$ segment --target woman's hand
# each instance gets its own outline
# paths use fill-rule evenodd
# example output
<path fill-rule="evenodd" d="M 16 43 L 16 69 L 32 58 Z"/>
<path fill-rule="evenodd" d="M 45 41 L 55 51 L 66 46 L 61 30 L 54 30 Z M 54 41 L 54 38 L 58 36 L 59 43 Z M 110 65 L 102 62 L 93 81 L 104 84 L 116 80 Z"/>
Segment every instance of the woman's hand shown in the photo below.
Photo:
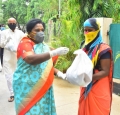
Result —
<path fill-rule="evenodd" d="M 64 55 L 68 53 L 69 52 L 69 48 L 65 47 L 62 47 L 58 48 L 49 52 L 50 53 L 50 57 L 53 57 L 57 55 Z"/>
<path fill-rule="evenodd" d="M 56 77 L 59 77 L 63 79 L 66 79 L 66 74 L 61 72 L 62 71 L 58 71 L 56 75 L 58 76 Z"/>
<path fill-rule="evenodd" d="M 56 76 L 62 78 L 62 79 L 66 79 L 66 73 L 64 73 L 55 68 L 54 67 L 54 72 Z"/>

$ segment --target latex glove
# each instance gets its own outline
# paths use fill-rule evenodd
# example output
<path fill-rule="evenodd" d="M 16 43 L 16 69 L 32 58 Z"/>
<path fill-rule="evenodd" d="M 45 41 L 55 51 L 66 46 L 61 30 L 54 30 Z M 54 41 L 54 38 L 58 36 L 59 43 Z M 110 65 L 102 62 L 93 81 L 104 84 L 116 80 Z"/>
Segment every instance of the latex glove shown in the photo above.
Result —
<path fill-rule="evenodd" d="M 11 37 L 8 37 L 8 41 L 9 40 L 5 46 L 5 48 L 13 52 L 16 52 L 17 48 L 15 43 L 14 42 Z"/>
<path fill-rule="evenodd" d="M 61 78 L 64 79 L 66 79 L 66 74 L 65 74 L 60 71 L 58 71 L 56 75 Z"/>
<path fill-rule="evenodd" d="M 6 44 L 5 48 L 9 50 L 9 51 L 16 52 L 16 45 L 11 41 Z"/>
<path fill-rule="evenodd" d="M 8 44 L 11 39 L 10 37 L 6 38 L 5 38 L 1 36 L 0 41 L 0 47 L 5 48 L 7 44 Z"/>
<path fill-rule="evenodd" d="M 69 52 L 69 48 L 65 47 L 62 47 L 58 48 L 49 52 L 50 53 L 50 57 L 53 57 L 57 55 L 64 55 L 68 53 Z"/>
<path fill-rule="evenodd" d="M 15 46 L 10 45 L 12 46 L 8 46 L 8 50 L 13 51 L 11 52 L 16 52 L 15 48 L 13 47 Z"/>

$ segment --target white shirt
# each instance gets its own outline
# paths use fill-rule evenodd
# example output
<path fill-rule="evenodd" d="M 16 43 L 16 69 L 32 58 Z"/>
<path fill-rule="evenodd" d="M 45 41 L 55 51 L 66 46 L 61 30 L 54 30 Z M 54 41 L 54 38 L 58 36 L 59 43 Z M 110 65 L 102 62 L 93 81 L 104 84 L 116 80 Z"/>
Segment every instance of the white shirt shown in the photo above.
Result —
<path fill-rule="evenodd" d="M 0 42 L 0 47 L 4 48 L 3 61 L 3 69 L 6 75 L 7 74 L 11 74 L 15 71 L 17 60 L 16 52 L 17 50 L 18 45 L 20 41 L 25 35 L 21 30 L 19 30 L 15 29 L 14 32 L 10 29 L 5 29 L 7 30 L 3 30 L 1 33 Z"/>
<path fill-rule="evenodd" d="M 25 36 L 25 34 L 20 30 L 15 29 L 14 32 L 10 29 L 5 29 L 7 30 L 3 30 L 1 33 L 0 43 L 0 47 L 5 48 L 9 50 L 10 50 L 14 49 L 12 50 L 17 51 L 17 48 L 20 41 L 23 36 Z M 10 49 L 11 47 L 12 49 Z"/>

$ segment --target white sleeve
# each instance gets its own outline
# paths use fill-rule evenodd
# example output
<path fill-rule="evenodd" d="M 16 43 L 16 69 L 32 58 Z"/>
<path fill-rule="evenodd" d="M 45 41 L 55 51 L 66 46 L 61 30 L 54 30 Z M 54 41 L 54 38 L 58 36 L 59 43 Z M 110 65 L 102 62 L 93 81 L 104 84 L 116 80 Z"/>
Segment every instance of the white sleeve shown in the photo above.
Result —
<path fill-rule="evenodd" d="M 3 31 L 1 32 L 0 41 L 0 47 L 4 48 L 5 46 L 9 41 L 10 40 L 6 38 L 5 31 Z"/>

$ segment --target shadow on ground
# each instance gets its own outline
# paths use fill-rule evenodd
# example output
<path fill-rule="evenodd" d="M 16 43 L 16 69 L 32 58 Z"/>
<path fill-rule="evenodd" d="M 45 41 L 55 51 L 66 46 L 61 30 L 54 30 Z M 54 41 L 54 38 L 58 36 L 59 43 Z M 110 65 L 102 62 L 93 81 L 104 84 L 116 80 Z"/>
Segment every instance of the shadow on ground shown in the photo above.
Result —
<path fill-rule="evenodd" d="M 116 95 L 120 96 L 120 83 L 113 82 L 113 93 L 117 94 Z"/>

